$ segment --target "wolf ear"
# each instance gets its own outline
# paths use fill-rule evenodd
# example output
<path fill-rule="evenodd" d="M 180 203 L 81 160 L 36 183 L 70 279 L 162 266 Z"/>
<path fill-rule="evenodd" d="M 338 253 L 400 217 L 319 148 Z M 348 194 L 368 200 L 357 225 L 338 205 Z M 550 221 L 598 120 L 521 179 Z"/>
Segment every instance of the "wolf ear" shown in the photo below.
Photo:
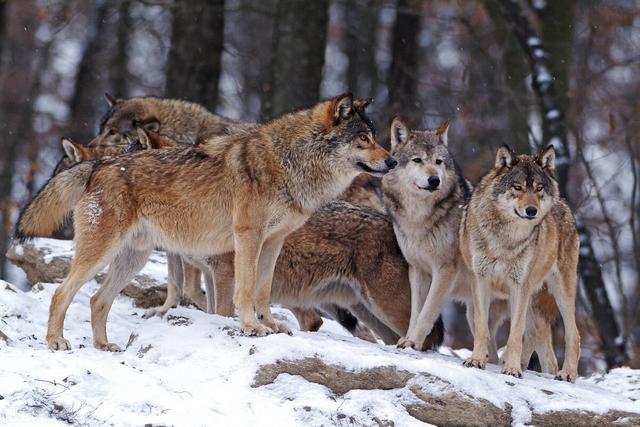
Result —
<path fill-rule="evenodd" d="M 367 107 L 373 102 L 373 98 L 370 97 L 362 100 L 355 100 L 353 103 L 353 104 L 356 109 L 360 109 L 364 110 Z"/>
<path fill-rule="evenodd" d="M 159 133 L 160 127 L 160 123 L 157 119 L 153 118 L 142 125 L 143 126 L 145 130 L 155 133 Z"/>
<path fill-rule="evenodd" d="M 498 150 L 496 155 L 495 164 L 495 168 L 511 167 L 515 162 L 515 153 L 511 150 L 509 146 L 503 144 Z"/>
<path fill-rule="evenodd" d="M 436 129 L 436 135 L 440 136 L 440 141 L 446 146 L 448 146 L 448 136 L 449 124 L 450 124 L 449 120 L 445 120 L 440 126 L 440 127 Z"/>
<path fill-rule="evenodd" d="M 538 162 L 542 167 L 547 169 L 551 171 L 551 172 L 555 172 L 555 166 L 556 154 L 555 149 L 553 145 L 549 145 L 544 151 L 539 154 L 538 158 Z"/>
<path fill-rule="evenodd" d="M 120 99 L 113 96 L 108 93 L 105 92 L 104 97 L 105 95 L 105 99 L 109 106 L 109 107 L 113 107 L 114 106 L 121 101 Z"/>
<path fill-rule="evenodd" d="M 391 150 L 393 150 L 399 145 L 405 143 L 408 139 L 409 134 L 409 130 L 405 123 L 398 117 L 396 117 L 392 120 L 390 134 Z"/>
<path fill-rule="evenodd" d="M 333 114 L 334 120 L 334 124 L 340 123 L 338 121 L 349 119 L 353 114 L 353 108 L 354 104 L 353 97 L 351 93 L 340 95 L 340 96 L 334 99 L 333 107 L 334 111 Z"/>
<path fill-rule="evenodd" d="M 137 128 L 138 141 L 142 148 L 146 150 L 146 149 L 150 149 L 153 148 L 152 145 L 150 138 L 145 128 Z M 131 144 L 134 141 L 130 141 L 128 136 L 127 135 L 127 139 Z"/>
<path fill-rule="evenodd" d="M 71 139 L 63 137 L 61 140 L 61 144 L 66 157 L 67 157 L 77 163 L 81 162 L 83 160 L 82 155 L 79 149 L 76 145 Z"/>

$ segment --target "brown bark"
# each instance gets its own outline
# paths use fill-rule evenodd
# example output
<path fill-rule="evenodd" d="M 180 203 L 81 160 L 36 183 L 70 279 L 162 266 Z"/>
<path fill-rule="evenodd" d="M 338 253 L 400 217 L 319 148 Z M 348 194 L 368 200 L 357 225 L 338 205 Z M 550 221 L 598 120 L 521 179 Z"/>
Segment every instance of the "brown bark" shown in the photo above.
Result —
<path fill-rule="evenodd" d="M 267 120 L 293 110 L 312 105 L 318 101 L 325 53 L 326 34 L 328 21 L 328 0 L 319 0 L 308 2 L 293 0 L 279 0 L 277 4 L 272 49 L 273 54 L 270 66 L 270 77 L 265 85 L 262 101 L 262 119 Z"/>
<path fill-rule="evenodd" d="M 173 98 L 177 98 L 200 103 L 214 113 L 218 103 L 219 89 L 224 32 L 224 0 L 192 0 L 176 2 L 173 9 L 171 42 L 166 75 L 165 96 Z"/>

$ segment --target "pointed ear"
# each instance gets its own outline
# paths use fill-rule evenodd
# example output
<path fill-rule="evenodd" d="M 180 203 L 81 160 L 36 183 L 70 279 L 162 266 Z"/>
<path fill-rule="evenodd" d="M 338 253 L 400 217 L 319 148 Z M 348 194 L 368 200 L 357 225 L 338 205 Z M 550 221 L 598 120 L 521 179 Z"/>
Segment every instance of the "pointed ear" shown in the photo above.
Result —
<path fill-rule="evenodd" d="M 109 107 L 113 107 L 114 106 L 121 101 L 120 99 L 113 96 L 108 93 L 105 92 L 104 97 L 105 95 L 106 102 L 108 103 Z"/>
<path fill-rule="evenodd" d="M 357 109 L 364 109 L 368 106 L 373 102 L 373 98 L 365 98 L 367 99 L 359 100 L 355 100 L 353 103 L 354 107 Z"/>
<path fill-rule="evenodd" d="M 405 124 L 399 117 L 395 117 L 391 124 L 390 134 L 391 150 L 393 150 L 399 145 L 406 142 L 409 136 L 409 129 Z"/>
<path fill-rule="evenodd" d="M 498 150 L 496 155 L 495 164 L 495 168 L 511 167 L 515 162 L 515 153 L 506 145 L 502 145 Z"/>
<path fill-rule="evenodd" d="M 143 126 L 145 130 L 155 133 L 159 133 L 160 127 L 160 123 L 157 119 L 153 118 L 153 119 L 147 121 L 141 126 Z"/>
<path fill-rule="evenodd" d="M 334 124 L 337 124 L 341 120 L 345 120 L 350 118 L 353 114 L 353 97 L 351 93 L 341 95 L 334 99 L 333 106 L 333 110 Z"/>
<path fill-rule="evenodd" d="M 542 167 L 547 169 L 551 171 L 552 173 L 555 172 L 555 166 L 556 154 L 555 149 L 553 145 L 549 145 L 546 149 L 539 154 L 538 158 L 538 162 Z"/>
<path fill-rule="evenodd" d="M 61 144 L 66 157 L 67 157 L 77 163 L 83 161 L 81 152 L 75 143 L 71 139 L 62 137 Z"/>
<path fill-rule="evenodd" d="M 450 124 L 449 120 L 445 120 L 440 126 L 440 127 L 436 129 L 436 134 L 440 137 L 440 141 L 446 146 L 448 146 L 448 136 L 449 124 Z"/>
<path fill-rule="evenodd" d="M 153 148 L 152 145 L 148 132 L 145 128 L 137 128 L 138 141 L 140 145 L 141 145 L 144 150 Z M 129 139 L 129 137 L 126 138 Z"/>

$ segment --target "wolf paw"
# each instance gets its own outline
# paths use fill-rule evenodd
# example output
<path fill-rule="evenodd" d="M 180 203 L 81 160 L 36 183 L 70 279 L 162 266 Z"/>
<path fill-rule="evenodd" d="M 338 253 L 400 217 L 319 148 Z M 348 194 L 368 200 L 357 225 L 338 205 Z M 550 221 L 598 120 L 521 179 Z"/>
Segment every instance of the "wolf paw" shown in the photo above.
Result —
<path fill-rule="evenodd" d="M 486 361 L 481 360 L 471 357 L 467 359 L 463 362 L 463 366 L 468 367 L 483 369 L 484 369 L 486 365 Z"/>
<path fill-rule="evenodd" d="M 112 352 L 120 352 L 124 351 L 116 344 L 112 343 L 96 343 L 94 347 L 100 350 Z"/>
<path fill-rule="evenodd" d="M 570 373 L 563 369 L 559 371 L 555 377 L 556 380 L 563 381 L 571 382 L 571 383 L 575 382 L 577 375 L 576 373 Z"/>
<path fill-rule="evenodd" d="M 505 366 L 502 370 L 502 374 L 509 375 L 518 378 L 522 378 L 522 369 L 519 367 L 509 367 Z"/>
<path fill-rule="evenodd" d="M 148 319 L 154 317 L 158 317 L 163 318 L 167 311 L 160 308 L 154 308 L 146 311 L 142 316 L 143 319 Z"/>
<path fill-rule="evenodd" d="M 56 350 L 70 350 L 71 346 L 69 341 L 62 337 L 57 337 L 55 338 L 47 338 L 47 341 L 49 349 Z"/>
<path fill-rule="evenodd" d="M 288 326 L 284 323 L 279 322 L 275 322 L 276 328 L 277 329 L 275 329 L 277 333 L 285 333 L 288 335 L 292 335 L 292 332 Z"/>
<path fill-rule="evenodd" d="M 398 340 L 397 347 L 400 348 L 411 348 L 416 349 L 416 345 L 414 341 L 411 340 L 406 337 L 402 337 Z"/>
<path fill-rule="evenodd" d="M 262 324 L 258 323 L 253 325 L 248 325 L 242 328 L 244 334 L 250 336 L 255 336 L 260 337 L 275 333 L 274 330 Z"/>

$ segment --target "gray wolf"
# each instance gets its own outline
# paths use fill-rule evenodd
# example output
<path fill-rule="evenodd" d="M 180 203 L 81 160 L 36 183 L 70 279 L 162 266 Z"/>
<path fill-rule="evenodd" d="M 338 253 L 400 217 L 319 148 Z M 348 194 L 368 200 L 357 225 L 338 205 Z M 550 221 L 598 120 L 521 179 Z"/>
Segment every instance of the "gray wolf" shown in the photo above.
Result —
<path fill-rule="evenodd" d="M 107 341 L 106 320 L 112 301 L 121 289 L 144 264 L 155 245 L 182 255 L 207 256 L 235 251 L 234 263 L 235 285 L 233 301 L 238 310 L 243 332 L 260 336 L 277 331 L 286 332 L 286 327 L 275 322 L 269 308 L 273 270 L 285 237 L 303 224 L 320 206 L 341 194 L 355 177 L 363 171 L 377 176 L 388 172 L 397 162 L 374 140 L 372 124 L 363 111 L 368 101 L 354 101 L 350 94 L 345 94 L 307 109 L 288 114 L 243 133 L 212 138 L 199 146 L 146 151 L 94 162 L 83 162 L 52 178 L 21 214 L 15 236 L 21 238 L 51 233 L 73 209 L 74 215 L 76 254 L 68 276 L 52 297 L 47 336 L 48 345 L 53 349 L 69 349 L 69 343 L 63 336 L 63 324 L 66 310 L 77 290 L 107 264 L 112 263 L 105 283 L 91 299 L 92 322 L 95 347 L 108 350 L 119 350 L 118 346 Z"/>
<path fill-rule="evenodd" d="M 476 279 L 472 288 L 474 312 L 474 347 L 472 356 L 465 361 L 465 366 L 484 368 L 487 357 L 489 307 L 493 298 L 507 300 L 510 306 L 511 322 L 509 337 L 504 358 L 503 373 L 518 377 L 522 376 L 522 355 L 529 350 L 523 348 L 523 335 L 531 318 L 526 314 L 532 310 L 532 297 L 545 283 L 557 303 L 565 327 L 565 357 L 562 369 L 557 374 L 556 379 L 574 382 L 576 378 L 580 349 L 580 341 L 575 318 L 575 301 L 577 286 L 577 266 L 579 251 L 579 241 L 574 218 L 566 202 L 560 198 L 555 172 L 555 149 L 550 146 L 535 156 L 517 155 L 506 145 L 497 150 L 494 168 L 481 179 L 464 211 L 460 228 L 460 246 L 464 262 L 473 272 Z"/>

